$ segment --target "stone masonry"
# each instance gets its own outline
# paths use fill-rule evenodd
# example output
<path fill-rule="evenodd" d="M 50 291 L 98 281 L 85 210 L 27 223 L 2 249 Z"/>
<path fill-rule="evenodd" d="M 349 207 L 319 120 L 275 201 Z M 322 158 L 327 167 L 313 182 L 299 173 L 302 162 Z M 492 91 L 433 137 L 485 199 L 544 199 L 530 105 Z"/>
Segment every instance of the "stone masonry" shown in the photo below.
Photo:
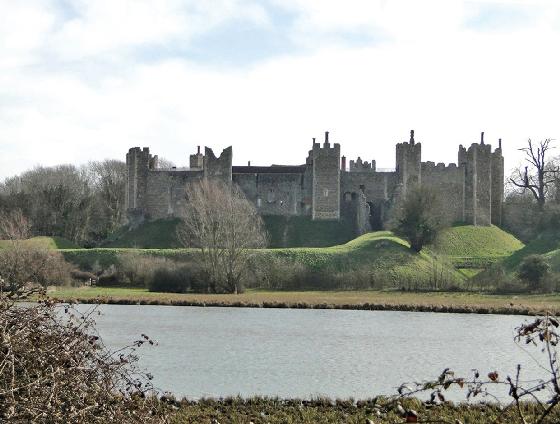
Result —
<path fill-rule="evenodd" d="M 382 229 L 386 224 L 392 207 L 415 185 L 430 186 L 440 193 L 445 205 L 444 211 L 449 221 L 480 225 L 501 224 L 504 189 L 504 162 L 500 138 L 497 149 L 493 151 L 490 145 L 485 143 L 483 132 L 479 143 L 474 143 L 468 148 L 459 145 L 457 165 L 421 161 L 421 144 L 415 141 L 413 130 L 408 141 L 396 144 L 396 170 L 377 169 L 375 161 L 352 160 L 348 169 L 338 143 L 330 144 L 328 131 L 322 144 L 314 140 L 305 164 L 293 166 L 284 165 L 260 166 L 232 166 L 232 148 L 228 147 L 217 157 L 209 147 L 190 156 L 190 168 L 159 169 L 157 157 L 151 155 L 148 148 L 131 148 L 126 156 L 127 172 L 126 206 L 130 223 L 176 216 L 185 201 L 184 190 L 187 183 L 205 178 L 217 178 L 238 184 L 248 198 L 262 215 L 307 216 L 314 220 L 331 220 L 350 219 L 354 221 L 357 233 L 362 233 L 370 229 Z"/>

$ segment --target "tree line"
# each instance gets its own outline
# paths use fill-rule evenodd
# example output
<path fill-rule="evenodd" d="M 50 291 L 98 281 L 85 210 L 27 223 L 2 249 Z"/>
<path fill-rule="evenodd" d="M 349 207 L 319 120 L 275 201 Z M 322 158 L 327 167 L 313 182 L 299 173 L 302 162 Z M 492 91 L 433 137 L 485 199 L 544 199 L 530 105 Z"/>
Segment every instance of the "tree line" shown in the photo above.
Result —
<path fill-rule="evenodd" d="M 0 186 L 0 211 L 7 212 L 19 209 L 28 219 L 31 225 L 31 235 L 60 236 L 81 245 L 92 246 L 103 240 L 123 223 L 126 176 L 126 166 L 124 162 L 116 160 L 103 160 L 89 163 L 83 166 L 63 165 L 48 167 L 39 166 L 15 176 L 7 178 Z"/>

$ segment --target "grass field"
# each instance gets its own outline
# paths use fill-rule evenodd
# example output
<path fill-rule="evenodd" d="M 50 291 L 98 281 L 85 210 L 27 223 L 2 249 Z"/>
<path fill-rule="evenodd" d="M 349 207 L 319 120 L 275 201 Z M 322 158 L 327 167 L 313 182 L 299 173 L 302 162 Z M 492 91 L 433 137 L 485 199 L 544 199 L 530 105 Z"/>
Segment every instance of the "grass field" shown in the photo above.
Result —
<path fill-rule="evenodd" d="M 548 311 L 555 314 L 560 313 L 560 295 L 493 295 L 469 293 L 435 292 L 418 293 L 394 291 L 294 291 L 290 292 L 251 290 L 239 295 L 222 294 L 183 294 L 150 292 L 145 289 L 90 287 L 72 288 L 54 287 L 49 290 L 49 296 L 66 301 L 76 300 L 90 303 L 97 300 L 101 303 L 138 303 L 172 305 L 245 306 L 261 307 L 266 306 L 289 307 L 318 307 L 352 309 L 367 309 L 447 311 L 517 313 L 540 313 Z"/>
<path fill-rule="evenodd" d="M 238 424 L 252 422 L 256 424 L 312 424 L 319 423 L 340 424 L 361 424 L 371 422 L 381 424 L 402 423 L 406 421 L 394 408 L 383 414 L 376 413 L 382 401 L 374 399 L 363 401 L 318 399 L 304 402 L 293 398 L 287 400 L 255 397 L 247 399 L 229 398 L 222 400 L 203 399 L 197 402 L 182 402 L 178 411 L 170 421 L 175 424 L 185 424 L 189 423 L 206 424 L 218 423 L 227 424 Z M 463 403 L 457 404 L 444 403 L 438 406 L 429 408 L 421 402 L 415 399 L 402 400 L 402 406 L 407 410 L 415 410 L 418 415 L 418 422 L 429 423 L 463 423 L 467 424 L 514 423 L 519 422 L 519 417 L 515 408 L 503 408 L 495 404 L 486 405 L 481 403 L 467 404 Z M 539 409 L 536 403 L 521 404 L 521 408 L 528 422 L 533 422 Z M 557 407 L 543 422 L 547 424 L 558 423 L 560 419 L 560 411 Z"/>

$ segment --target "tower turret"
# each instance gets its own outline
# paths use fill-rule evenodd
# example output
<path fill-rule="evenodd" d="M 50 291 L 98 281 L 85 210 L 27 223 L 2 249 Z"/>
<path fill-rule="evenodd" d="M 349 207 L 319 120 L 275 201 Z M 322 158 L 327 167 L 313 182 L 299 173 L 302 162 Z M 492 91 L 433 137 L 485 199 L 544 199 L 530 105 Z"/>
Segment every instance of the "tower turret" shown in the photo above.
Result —
<path fill-rule="evenodd" d="M 398 181 L 401 185 L 401 195 L 405 195 L 408 187 L 418 184 L 421 184 L 421 143 L 416 143 L 414 136 L 414 130 L 411 130 L 409 142 L 400 143 L 396 145 L 396 161 Z"/>
<path fill-rule="evenodd" d="M 336 220 L 340 219 L 340 146 L 337 142 L 331 147 L 329 140 L 329 133 L 325 131 L 325 140 L 322 146 L 318 143 L 313 142 L 312 157 L 312 220 Z"/>

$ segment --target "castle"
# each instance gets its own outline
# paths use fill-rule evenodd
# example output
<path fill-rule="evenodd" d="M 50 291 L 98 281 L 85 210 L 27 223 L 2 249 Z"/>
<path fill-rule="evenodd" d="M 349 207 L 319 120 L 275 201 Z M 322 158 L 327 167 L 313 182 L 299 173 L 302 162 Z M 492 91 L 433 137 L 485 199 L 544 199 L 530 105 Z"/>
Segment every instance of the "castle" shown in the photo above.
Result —
<path fill-rule="evenodd" d="M 413 129 L 408 142 L 396 144 L 396 170 L 377 170 L 375 161 L 368 162 L 358 158 L 347 163 L 338 143 L 330 144 L 328 131 L 322 144 L 314 140 L 305 164 L 294 166 L 281 165 L 263 166 L 232 166 L 232 147 L 227 147 L 218 158 L 208 146 L 203 153 L 199 152 L 190 156 L 190 168 L 159 169 L 157 156 L 152 156 L 147 148 L 132 147 L 126 156 L 127 171 L 126 206 L 130 223 L 175 216 L 185 201 L 184 189 L 187 183 L 205 178 L 218 178 L 238 184 L 261 215 L 308 216 L 313 220 L 352 220 L 358 234 L 383 228 L 393 207 L 413 185 L 430 186 L 437 190 L 445 201 L 443 211 L 450 222 L 461 222 L 477 225 L 501 225 L 504 190 L 504 163 L 500 139 L 498 148 L 492 151 L 491 145 L 485 144 L 483 132 L 479 143 L 472 144 L 468 149 L 460 145 L 458 152 L 458 163 L 447 164 L 421 161 L 421 143 L 415 142 Z"/>

